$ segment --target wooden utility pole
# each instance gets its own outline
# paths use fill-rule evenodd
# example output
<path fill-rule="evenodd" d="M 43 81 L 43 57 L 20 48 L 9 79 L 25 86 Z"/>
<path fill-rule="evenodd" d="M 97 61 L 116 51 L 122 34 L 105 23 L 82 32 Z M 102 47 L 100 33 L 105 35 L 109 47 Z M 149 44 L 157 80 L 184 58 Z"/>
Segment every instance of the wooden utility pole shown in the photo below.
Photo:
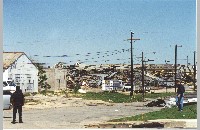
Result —
<path fill-rule="evenodd" d="M 194 83 L 193 81 L 194 85 L 194 92 L 196 88 L 196 58 L 195 54 L 196 52 L 194 50 Z"/>
<path fill-rule="evenodd" d="M 142 91 L 143 96 L 142 94 L 143 98 L 143 102 L 144 101 L 144 97 L 146 90 L 146 88 L 144 84 L 144 79 L 145 81 L 144 76 L 144 72 L 145 68 L 144 63 L 145 61 L 145 63 L 151 61 L 155 61 L 153 60 L 148 59 L 147 61 L 144 60 L 144 56 L 142 51 L 142 86 L 143 90 L 142 88 L 143 93 Z"/>
<path fill-rule="evenodd" d="M 175 85 L 175 92 L 176 94 L 176 89 L 177 83 L 176 82 L 177 76 L 177 72 L 176 74 L 177 70 L 177 45 L 175 45 L 175 67 L 174 65 L 175 69 L 175 81 L 174 79 Z"/>
<path fill-rule="evenodd" d="M 176 82 L 177 78 L 177 47 L 182 47 L 182 45 L 180 46 L 175 45 L 175 67 L 174 65 L 175 69 L 175 81 L 174 79 L 175 85 L 175 92 L 176 94 L 176 90 L 177 84 Z"/>
<path fill-rule="evenodd" d="M 137 39 L 135 38 L 134 40 L 133 35 L 135 33 L 131 32 L 131 39 L 127 39 L 132 41 L 130 42 L 131 44 L 131 89 L 130 96 L 133 96 L 133 48 L 132 50 L 133 46 L 132 43 L 133 41 L 136 42 L 134 41 L 139 40 L 141 39 Z"/>
<path fill-rule="evenodd" d="M 145 93 L 144 84 L 144 62 L 143 51 L 142 53 L 142 82 L 143 94 L 143 102 L 144 100 L 144 91 Z"/>

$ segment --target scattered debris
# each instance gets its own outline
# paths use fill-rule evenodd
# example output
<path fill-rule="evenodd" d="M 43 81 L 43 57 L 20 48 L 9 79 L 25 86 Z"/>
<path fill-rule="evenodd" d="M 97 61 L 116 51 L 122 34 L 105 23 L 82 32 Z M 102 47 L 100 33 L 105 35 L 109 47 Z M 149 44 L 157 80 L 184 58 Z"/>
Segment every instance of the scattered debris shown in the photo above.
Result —
<path fill-rule="evenodd" d="M 157 101 L 153 101 L 149 103 L 146 105 L 144 106 L 151 107 L 155 107 L 153 106 L 160 107 L 164 107 L 166 105 L 165 101 L 161 99 L 157 99 Z"/>
<path fill-rule="evenodd" d="M 144 106 L 149 107 L 166 107 L 170 108 L 174 106 L 176 106 L 176 98 L 170 98 L 169 100 L 165 101 L 161 99 L 157 99 L 157 101 L 153 100 L 155 101 L 152 101 L 146 105 Z M 197 102 L 197 98 L 191 98 L 183 101 L 184 106 L 189 105 L 196 104 Z"/>
<path fill-rule="evenodd" d="M 184 106 L 195 104 L 197 103 L 197 98 L 191 98 L 183 101 Z M 176 99 L 174 98 L 170 98 L 168 102 L 167 100 L 166 103 L 165 107 L 171 108 L 172 106 L 176 106 Z"/>
<path fill-rule="evenodd" d="M 129 122 L 131 123 L 118 122 L 108 123 L 110 122 L 106 123 L 94 124 L 93 125 L 89 124 L 91 125 L 85 125 L 85 128 L 164 128 L 164 123 L 154 122 L 147 122 L 139 121 L 137 122 L 131 122 L 133 123 Z"/>
<path fill-rule="evenodd" d="M 171 108 L 172 106 L 176 106 L 176 99 L 174 98 L 170 98 L 168 102 L 167 100 L 166 103 L 165 107 Z"/>
<path fill-rule="evenodd" d="M 79 89 L 78 92 L 81 93 L 86 93 L 86 91 L 82 89 Z"/>
<path fill-rule="evenodd" d="M 97 104 L 85 104 L 88 106 L 97 106 Z"/>
<path fill-rule="evenodd" d="M 197 98 L 190 98 L 192 99 L 188 99 L 188 102 L 197 102 Z"/>
<path fill-rule="evenodd" d="M 164 128 L 164 123 L 155 122 L 152 122 L 148 123 L 144 123 L 137 125 L 132 125 L 132 128 Z"/>

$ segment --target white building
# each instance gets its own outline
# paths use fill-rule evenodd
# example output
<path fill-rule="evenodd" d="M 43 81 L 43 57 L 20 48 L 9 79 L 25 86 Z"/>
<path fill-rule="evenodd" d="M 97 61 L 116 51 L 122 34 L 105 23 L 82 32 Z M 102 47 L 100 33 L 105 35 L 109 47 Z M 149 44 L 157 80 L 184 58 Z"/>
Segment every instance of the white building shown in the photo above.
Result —
<path fill-rule="evenodd" d="M 25 53 L 21 52 L 3 52 L 3 81 L 12 80 L 17 84 L 15 85 L 19 85 L 23 92 L 38 92 L 38 70 L 37 68 L 27 56 Z"/>

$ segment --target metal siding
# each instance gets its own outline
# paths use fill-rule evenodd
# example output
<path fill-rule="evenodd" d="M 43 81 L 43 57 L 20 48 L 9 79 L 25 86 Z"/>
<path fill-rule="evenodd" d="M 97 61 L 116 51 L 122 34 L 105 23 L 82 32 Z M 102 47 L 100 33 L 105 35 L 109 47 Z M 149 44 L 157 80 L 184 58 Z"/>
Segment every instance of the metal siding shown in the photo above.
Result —
<path fill-rule="evenodd" d="M 8 76 L 16 81 L 17 80 L 19 80 L 19 85 L 23 92 L 28 89 L 29 92 L 38 92 L 38 78 L 37 73 L 38 75 L 38 69 L 32 63 L 28 57 L 23 53 L 19 53 L 21 52 L 17 53 L 3 53 L 4 55 L 4 67 L 8 67 L 11 68 L 7 70 L 11 70 L 6 74 L 6 69 L 4 75 L 8 77 L 9 78 Z M 14 67 L 12 64 L 12 63 L 15 63 Z M 16 77 L 18 74 L 18 79 L 16 79 Z M 33 89 L 31 91 L 29 88 Z M 30 88 L 30 83 L 31 83 L 31 87 Z M 30 82 L 29 84 L 29 80 L 31 80 Z M 11 67 L 8 66 L 12 66 L 11 65 L 13 66 Z M 6 59 L 7 58 L 9 59 Z"/>

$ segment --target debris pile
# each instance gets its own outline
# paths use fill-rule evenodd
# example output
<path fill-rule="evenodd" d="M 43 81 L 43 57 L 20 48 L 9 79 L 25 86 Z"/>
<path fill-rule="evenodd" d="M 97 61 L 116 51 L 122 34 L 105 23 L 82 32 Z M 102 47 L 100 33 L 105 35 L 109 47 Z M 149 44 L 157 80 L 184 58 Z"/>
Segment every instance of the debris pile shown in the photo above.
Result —
<path fill-rule="evenodd" d="M 78 92 L 81 93 L 86 93 L 86 91 L 82 89 L 79 89 Z"/>
<path fill-rule="evenodd" d="M 155 107 L 153 106 L 160 107 L 164 107 L 166 105 L 165 101 L 161 99 L 157 99 L 156 101 L 153 101 L 149 103 L 146 105 L 144 106 L 149 107 Z"/>
<path fill-rule="evenodd" d="M 149 107 L 165 107 L 170 108 L 174 106 L 176 106 L 176 98 L 171 98 L 167 101 L 165 101 L 161 99 L 158 99 L 150 102 L 146 105 L 144 106 Z M 197 104 L 197 98 L 191 98 L 183 101 L 185 107 L 187 105 Z"/>
<path fill-rule="evenodd" d="M 188 99 L 186 103 L 184 103 L 185 106 L 190 105 L 197 104 L 197 98 L 192 98 Z"/>
<path fill-rule="evenodd" d="M 176 99 L 174 98 L 170 98 L 168 102 L 167 100 L 166 103 L 165 107 L 171 108 L 172 106 L 176 106 Z"/>

